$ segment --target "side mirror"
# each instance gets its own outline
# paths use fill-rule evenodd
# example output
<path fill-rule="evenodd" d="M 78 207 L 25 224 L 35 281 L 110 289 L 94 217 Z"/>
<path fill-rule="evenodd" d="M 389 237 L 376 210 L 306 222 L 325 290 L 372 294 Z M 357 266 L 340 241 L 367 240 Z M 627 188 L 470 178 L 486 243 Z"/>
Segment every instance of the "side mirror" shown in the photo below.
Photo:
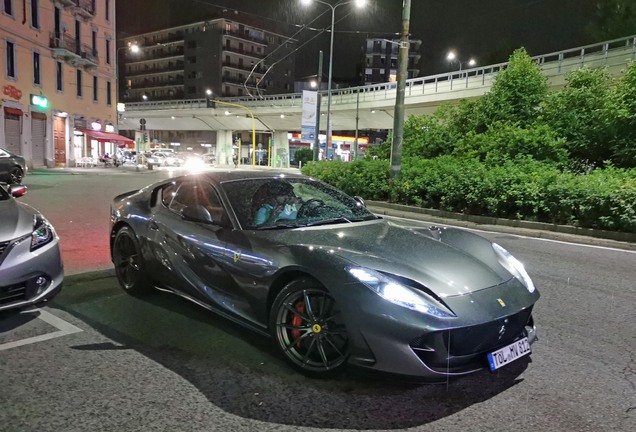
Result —
<path fill-rule="evenodd" d="M 365 202 L 363 198 L 359 196 L 354 196 L 354 200 L 357 202 L 362 206 L 366 208 L 366 206 Z"/>
<path fill-rule="evenodd" d="M 24 185 L 12 185 L 10 186 L 9 187 L 9 192 L 14 198 L 18 198 L 24 196 L 27 192 L 27 187 Z"/>
<path fill-rule="evenodd" d="M 204 207 L 200 205 L 192 205 L 194 206 L 189 206 L 182 209 L 181 214 L 184 219 L 195 222 L 209 223 L 213 223 L 213 219 L 209 211 Z"/>

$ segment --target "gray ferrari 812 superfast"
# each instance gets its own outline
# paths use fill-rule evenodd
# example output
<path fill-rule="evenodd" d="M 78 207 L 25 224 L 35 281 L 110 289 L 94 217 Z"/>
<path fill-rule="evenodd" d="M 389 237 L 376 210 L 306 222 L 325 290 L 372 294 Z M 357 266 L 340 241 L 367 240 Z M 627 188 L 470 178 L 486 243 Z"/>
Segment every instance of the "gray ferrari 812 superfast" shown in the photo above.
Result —
<path fill-rule="evenodd" d="M 537 333 L 531 310 L 540 296 L 523 265 L 501 246 L 466 230 L 420 224 L 408 225 L 371 214 L 361 198 L 349 196 L 323 182 L 306 176 L 267 172 L 232 171 L 188 175 L 165 180 L 116 197 L 111 206 L 111 254 L 119 283 L 126 292 L 138 295 L 155 288 L 174 293 L 253 330 L 271 336 L 285 359 L 303 373 L 318 377 L 334 375 L 348 365 L 434 380 L 485 369 L 495 370 L 529 354 Z"/>

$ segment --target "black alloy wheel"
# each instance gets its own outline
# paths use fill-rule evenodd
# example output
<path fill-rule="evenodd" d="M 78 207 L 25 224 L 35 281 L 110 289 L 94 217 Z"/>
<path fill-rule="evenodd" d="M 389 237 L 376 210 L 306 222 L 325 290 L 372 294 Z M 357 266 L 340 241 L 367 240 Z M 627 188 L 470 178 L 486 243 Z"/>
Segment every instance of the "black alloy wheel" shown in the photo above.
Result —
<path fill-rule="evenodd" d="M 290 282 L 276 297 L 270 315 L 270 328 L 276 343 L 288 361 L 297 369 L 307 375 L 320 378 L 333 376 L 345 367 L 348 356 L 348 336 L 343 320 L 343 314 L 331 294 L 313 279 L 304 278 Z"/>
<path fill-rule="evenodd" d="M 16 166 L 11 169 L 10 174 L 10 183 L 13 184 L 21 184 L 22 181 L 24 176 L 24 172 L 23 172 L 22 168 Z"/>
<path fill-rule="evenodd" d="M 145 264 L 141 254 L 139 244 L 135 235 L 131 228 L 127 227 L 123 227 L 117 232 L 113 246 L 113 260 L 118 281 L 121 287 L 130 294 L 144 294 L 149 292 L 152 288 L 145 271 Z"/>

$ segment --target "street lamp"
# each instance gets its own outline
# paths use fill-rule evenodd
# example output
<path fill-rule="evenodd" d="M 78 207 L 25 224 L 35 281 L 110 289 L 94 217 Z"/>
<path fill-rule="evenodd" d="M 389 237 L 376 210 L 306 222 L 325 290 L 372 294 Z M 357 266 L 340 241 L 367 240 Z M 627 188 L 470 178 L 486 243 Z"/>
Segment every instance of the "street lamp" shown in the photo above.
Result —
<path fill-rule="evenodd" d="M 446 57 L 447 60 L 452 63 L 457 62 L 459 66 L 459 71 L 461 72 L 463 64 L 464 65 L 468 65 L 469 67 L 473 67 L 476 65 L 476 61 L 472 56 L 469 60 L 465 61 L 460 61 L 457 55 L 454 51 L 449 51 Z"/>
<path fill-rule="evenodd" d="M 126 46 L 123 46 L 116 49 L 115 61 L 116 95 L 117 102 L 119 102 L 119 96 L 120 92 L 119 83 L 119 77 L 120 73 L 119 68 L 119 54 L 121 50 L 127 50 L 134 54 L 138 54 L 141 50 L 138 44 L 136 42 L 130 43 Z"/>
<path fill-rule="evenodd" d="M 323 4 L 331 8 L 332 13 L 331 16 L 331 26 L 330 49 L 327 96 L 328 96 L 326 138 L 326 144 L 329 145 L 331 141 L 331 123 L 330 119 L 331 103 L 332 81 L 333 59 L 334 32 L 335 20 L 335 9 L 346 4 L 354 3 L 357 7 L 361 8 L 365 6 L 367 2 L 366 0 L 356 0 L 342 1 L 334 5 L 322 0 L 301 0 L 302 4 L 309 5 L 314 1 L 318 3 Z"/>

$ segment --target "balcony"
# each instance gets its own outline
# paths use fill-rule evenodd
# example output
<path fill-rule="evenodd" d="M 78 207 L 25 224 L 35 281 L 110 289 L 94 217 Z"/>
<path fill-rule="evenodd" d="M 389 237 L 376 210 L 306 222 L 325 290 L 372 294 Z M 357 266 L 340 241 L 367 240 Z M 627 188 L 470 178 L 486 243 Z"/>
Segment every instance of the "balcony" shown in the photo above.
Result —
<path fill-rule="evenodd" d="M 54 58 L 61 59 L 75 67 L 85 67 L 90 68 L 98 66 L 99 62 L 97 51 L 85 45 L 81 45 L 80 42 L 69 35 L 52 32 L 50 35 L 49 48 L 50 46 Z"/>
<path fill-rule="evenodd" d="M 252 72 L 253 65 L 242 65 L 237 63 L 229 62 L 223 62 L 222 65 L 223 67 L 230 68 L 243 71 Z M 263 74 L 266 72 L 267 68 L 262 66 L 258 66 L 254 69 L 253 73 L 258 74 Z"/>
<path fill-rule="evenodd" d="M 258 53 L 234 47 L 228 46 L 227 45 L 223 47 L 224 51 L 242 55 L 253 58 L 260 59 L 264 58 L 265 54 L 263 53 Z"/>
<path fill-rule="evenodd" d="M 64 6 L 64 8 L 69 10 L 73 13 L 86 19 L 91 19 L 95 17 L 96 13 L 96 9 L 95 0 L 52 0 L 52 2 Z"/>
<path fill-rule="evenodd" d="M 224 30 L 223 33 L 225 36 L 229 36 L 242 40 L 247 41 L 258 44 L 263 46 L 267 46 L 268 45 L 266 41 L 262 39 L 258 39 L 253 37 L 251 37 L 247 34 L 243 34 L 237 31 L 231 30 Z"/>
<path fill-rule="evenodd" d="M 178 31 L 175 33 L 170 33 L 166 35 L 159 36 L 152 38 L 144 38 L 143 45 L 146 46 L 151 46 L 155 45 L 171 43 L 173 42 L 184 41 L 184 34 L 182 31 Z"/>
<path fill-rule="evenodd" d="M 233 77 L 228 77 L 226 76 L 222 77 L 222 84 L 227 84 L 239 86 L 241 87 L 246 86 L 249 88 L 256 88 L 257 81 L 253 79 L 251 79 L 246 83 L 244 79 L 243 80 Z"/>
<path fill-rule="evenodd" d="M 126 76 L 129 77 L 158 74 L 173 72 L 182 72 L 184 68 L 184 63 L 179 63 L 171 66 L 155 67 L 151 67 L 143 70 L 129 71 L 126 72 Z"/>
<path fill-rule="evenodd" d="M 154 81 L 146 79 L 142 81 L 138 82 L 133 82 L 133 89 L 148 89 L 170 87 L 182 87 L 184 84 L 184 80 L 183 76 L 178 78 L 169 80 Z"/>

